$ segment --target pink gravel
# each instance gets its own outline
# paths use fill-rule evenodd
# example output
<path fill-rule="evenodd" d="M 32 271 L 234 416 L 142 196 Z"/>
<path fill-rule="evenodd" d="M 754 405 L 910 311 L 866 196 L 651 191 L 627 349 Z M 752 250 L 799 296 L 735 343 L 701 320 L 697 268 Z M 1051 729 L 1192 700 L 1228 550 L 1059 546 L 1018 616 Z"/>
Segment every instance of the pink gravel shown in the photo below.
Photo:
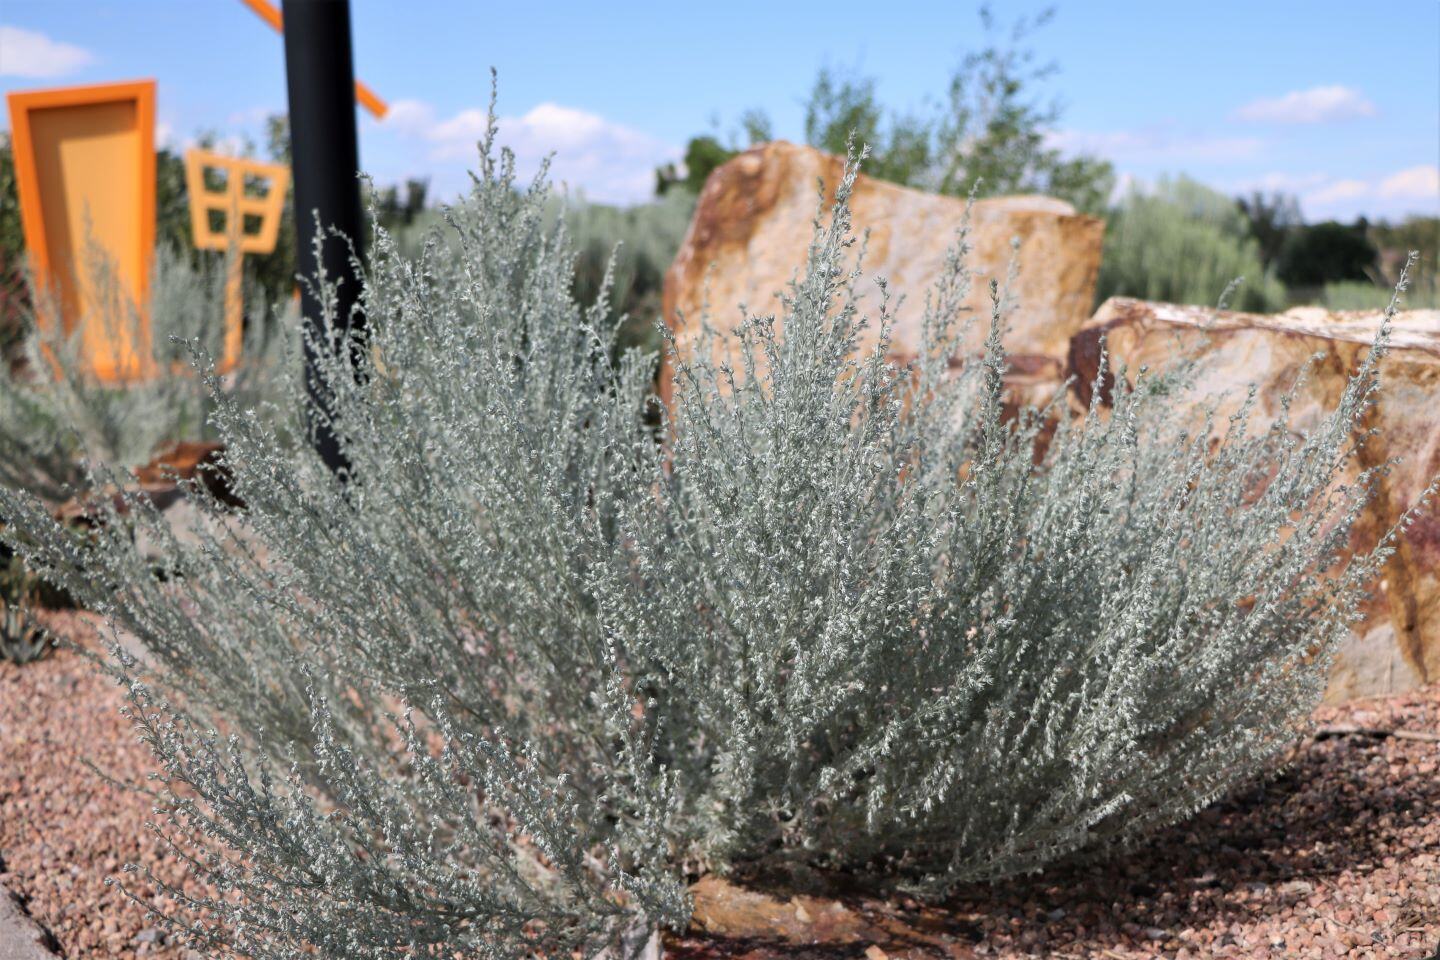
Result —
<path fill-rule="evenodd" d="M 87 760 L 112 778 L 142 781 L 155 767 L 148 749 L 137 741 L 128 722 L 119 713 L 123 693 L 78 653 L 63 649 L 40 661 L 20 667 L 0 660 L 0 883 L 22 900 L 29 914 L 56 938 L 65 958 L 183 958 L 194 954 L 168 942 L 162 925 L 105 879 L 127 877 L 121 872 L 126 863 L 143 863 L 168 882 L 184 884 L 185 871 L 146 828 L 153 805 L 143 794 L 108 783 L 87 765 Z M 51 613 L 47 621 L 54 631 L 79 637 L 91 631 L 66 629 L 84 614 Z M 150 900 L 163 909 L 163 899 Z"/>
<path fill-rule="evenodd" d="M 1285 774 L 1159 835 L 1142 849 L 1097 865 L 1056 868 L 1037 878 L 964 890 L 941 909 L 858 901 L 849 906 L 868 915 L 884 914 L 944 936 L 949 957 L 1244 958 L 1432 957 L 1440 943 L 1440 742 L 1346 735 L 1303 743 Z M 0 883 L 21 898 L 30 914 L 56 937 L 67 958 L 184 958 L 191 955 L 168 939 L 154 917 L 103 882 L 129 862 L 143 862 L 171 882 L 184 884 L 184 871 L 145 828 L 151 805 L 142 795 L 108 784 L 85 765 L 88 759 L 113 776 L 142 779 L 154 764 L 120 715 L 121 693 L 74 652 L 64 651 L 24 668 L 0 661 Z M 1440 734 L 1440 684 L 1423 690 L 1319 711 L 1321 724 Z M 668 939 L 667 955 L 678 957 L 893 957 L 895 945 L 858 943 L 778 947 L 693 933 Z M 73 615 L 55 615 L 58 629 Z"/>
<path fill-rule="evenodd" d="M 1205 810 L 1129 855 L 1083 869 L 1055 870 L 1033 880 L 966 892 L 948 906 L 975 922 L 980 956 L 1333 958 L 1338 957 L 1432 957 L 1440 947 L 1440 742 L 1347 735 L 1304 742 L 1282 776 Z M 1317 710 L 1319 725 L 1440 734 L 1440 684 L 1423 690 Z"/>

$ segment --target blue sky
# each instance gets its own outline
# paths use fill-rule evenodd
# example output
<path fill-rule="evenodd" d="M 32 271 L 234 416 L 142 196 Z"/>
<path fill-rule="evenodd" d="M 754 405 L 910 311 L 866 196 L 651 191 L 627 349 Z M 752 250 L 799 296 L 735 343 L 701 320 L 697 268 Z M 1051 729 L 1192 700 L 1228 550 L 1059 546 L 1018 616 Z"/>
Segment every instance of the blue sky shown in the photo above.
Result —
<path fill-rule="evenodd" d="M 745 108 L 764 108 L 782 138 L 802 137 L 802 97 L 824 63 L 875 75 L 884 102 L 913 108 L 940 94 L 958 58 L 981 40 L 975 5 L 915 0 L 685 4 L 671 2 L 514 4 L 455 0 L 353 0 L 357 74 L 393 105 L 386 122 L 361 117 L 361 163 L 381 183 L 423 174 L 441 197 L 462 189 L 488 92 L 488 68 L 499 69 L 502 134 L 528 166 L 555 149 L 557 176 L 594 199 L 623 202 L 644 199 L 652 188 L 654 165 L 679 156 L 688 137 L 698 132 L 730 133 Z M 1183 171 L 1227 192 L 1279 188 L 1299 195 L 1307 218 L 1440 214 L 1440 4 L 1433 0 L 1263 0 L 1178 3 L 1069 1 L 1033 43 L 1061 68 L 1049 87 L 1067 105 L 1053 142 L 1109 157 L 1123 176 L 1144 182 Z M 160 137 L 180 147 L 202 130 L 258 139 L 264 115 L 285 108 L 281 39 L 236 0 L 8 0 L 0 8 L 0 88 L 7 90 L 148 76 L 158 78 Z M 1047 4 L 995 3 L 1003 22 Z"/>

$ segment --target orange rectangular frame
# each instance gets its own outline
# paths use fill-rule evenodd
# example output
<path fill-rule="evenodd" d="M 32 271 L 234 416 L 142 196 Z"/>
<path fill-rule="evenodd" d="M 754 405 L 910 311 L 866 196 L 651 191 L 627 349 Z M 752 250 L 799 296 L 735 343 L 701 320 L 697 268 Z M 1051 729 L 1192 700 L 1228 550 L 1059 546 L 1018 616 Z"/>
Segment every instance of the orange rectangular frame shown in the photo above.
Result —
<path fill-rule="evenodd" d="M 45 203 L 66 203 L 71 190 L 133 191 L 137 201 L 134 237 L 96 237 L 121 246 L 110 251 L 120 264 L 122 277 L 129 275 L 131 288 L 127 291 L 141 309 L 142 336 L 149 339 L 148 320 L 144 312 L 155 238 L 156 162 L 154 143 L 156 86 L 154 79 L 8 93 L 14 163 L 25 242 L 40 282 L 65 290 L 73 305 L 76 291 L 66 289 L 68 264 L 56 262 L 58 256 L 74 256 L 77 241 L 59 219 L 63 212 L 46 209 Z M 139 148 L 133 184 L 106 182 L 107 170 L 83 170 L 85 184 L 61 184 L 63 196 L 54 198 L 55 183 L 48 188 L 41 181 L 50 178 L 50 170 L 42 171 L 35 132 L 37 114 L 48 110 L 134 104 L 134 130 Z M 148 344 L 133 344 L 135 355 L 123 360 L 121 351 L 113 352 L 108 364 L 97 357 L 91 360 L 96 375 L 103 380 L 119 380 L 145 374 L 149 359 Z M 66 236 L 50 236 L 47 220 L 56 219 Z M 68 331 L 79 317 L 61 317 Z M 67 244 L 70 249 L 60 250 L 56 244 Z"/>

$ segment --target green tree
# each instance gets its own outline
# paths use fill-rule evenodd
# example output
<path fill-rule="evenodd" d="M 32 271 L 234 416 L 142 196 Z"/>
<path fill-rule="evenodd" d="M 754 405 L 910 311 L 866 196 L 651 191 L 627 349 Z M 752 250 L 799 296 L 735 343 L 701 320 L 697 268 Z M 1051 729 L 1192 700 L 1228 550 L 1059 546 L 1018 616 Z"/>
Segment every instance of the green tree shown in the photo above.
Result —
<path fill-rule="evenodd" d="M 845 155 L 852 139 L 856 145 L 867 145 L 870 154 L 865 164 L 866 174 L 877 178 L 908 185 L 926 186 L 925 180 L 934 164 L 933 139 L 934 123 L 918 115 L 887 113 L 878 103 L 875 79 L 825 67 L 818 74 L 806 103 L 805 122 L 806 143 L 832 154 Z"/>
<path fill-rule="evenodd" d="M 296 287 L 297 241 L 295 227 L 293 184 L 288 192 L 282 211 L 282 218 L 275 248 L 270 254 L 250 258 L 247 269 L 271 302 L 290 297 Z M 285 114 L 275 114 L 266 118 L 266 154 L 269 162 L 286 166 L 292 164 L 288 119 Z"/>
<path fill-rule="evenodd" d="M 1397 281 L 1401 267 L 1405 264 L 1411 251 L 1417 255 L 1410 268 L 1411 290 L 1406 302 L 1411 304 L 1436 303 L 1440 293 L 1440 216 L 1411 216 L 1397 224 L 1375 223 L 1370 226 L 1370 237 L 1380 252 L 1380 271 L 1383 284 L 1389 288 Z"/>
<path fill-rule="evenodd" d="M 13 267 L 23 257 L 24 241 L 18 203 L 18 191 L 9 132 L 0 132 L 0 257 L 6 267 Z"/>
<path fill-rule="evenodd" d="M 774 139 L 772 122 L 767 113 L 760 108 L 751 108 L 742 113 L 740 120 L 740 126 L 746 142 L 750 145 L 754 145 L 768 142 Z"/>
<path fill-rule="evenodd" d="M 818 149 L 837 154 L 845 154 L 852 135 L 857 142 L 870 144 L 874 153 L 881 153 L 883 112 L 876 99 L 874 78 L 843 74 L 828 67 L 821 67 L 806 103 L 805 120 L 805 141 Z"/>
<path fill-rule="evenodd" d="M 1277 276 L 1288 286 L 1307 289 L 1319 288 L 1328 282 L 1373 280 L 1377 275 L 1378 251 L 1367 235 L 1368 223 L 1362 219 L 1349 226 L 1335 221 L 1326 221 L 1295 230 L 1285 239 L 1276 263 Z"/>
<path fill-rule="evenodd" d="M 1303 223 L 1298 202 L 1293 196 L 1277 191 L 1268 196 L 1257 190 L 1248 197 L 1237 198 L 1237 206 L 1248 222 L 1250 235 L 1257 243 L 1263 264 L 1268 268 L 1276 261 L 1288 236 Z"/>
<path fill-rule="evenodd" d="M 399 185 L 393 185 L 379 189 L 376 193 L 376 220 L 379 225 L 393 232 L 400 228 L 407 227 L 414 223 L 419 214 L 425 209 L 428 190 L 428 180 L 412 178 L 405 181 L 403 197 Z"/>
<path fill-rule="evenodd" d="M 664 165 L 656 171 L 657 180 L 656 193 L 661 196 L 678 187 L 691 194 L 698 194 L 712 171 L 726 162 L 738 153 L 737 149 L 726 147 L 714 136 L 704 135 L 695 137 L 688 142 L 682 166 L 678 167 L 673 163 Z"/>
<path fill-rule="evenodd" d="M 194 246 L 184 160 L 182 155 L 167 148 L 159 148 L 156 158 L 157 181 L 156 198 L 156 239 L 158 245 L 167 245 L 176 250 L 189 250 Z"/>
<path fill-rule="evenodd" d="M 938 121 L 935 137 L 937 187 L 941 193 L 964 194 L 976 187 L 980 195 L 1038 192 L 1064 198 L 1085 212 L 1102 212 L 1115 182 L 1112 165 L 1091 155 L 1068 158 L 1047 142 L 1047 135 L 1064 113 L 1059 100 L 1039 98 L 1034 92 L 1059 70 L 1055 62 L 1037 63 L 1035 51 L 1029 47 L 1030 38 L 1054 17 L 1053 7 L 1032 20 L 1023 18 L 1015 22 L 1004 38 L 988 5 L 979 12 L 988 43 L 982 49 L 966 54 L 950 80 L 947 109 Z"/>
<path fill-rule="evenodd" d="M 850 141 L 869 147 L 864 169 L 868 176 L 947 194 L 991 196 L 1036 191 L 1065 199 L 1084 212 L 1102 213 L 1114 187 L 1114 171 L 1109 162 L 1089 155 L 1066 157 L 1046 139 L 1062 114 L 1061 104 L 1036 93 L 1057 71 L 1055 63 L 1039 63 L 1029 41 L 1053 17 L 1053 10 L 1016 22 L 1003 34 L 988 6 L 979 13 L 987 40 L 982 48 L 965 55 L 953 73 L 942 101 L 926 110 L 900 111 L 885 107 L 878 98 L 876 78 L 827 66 L 820 70 L 805 102 L 804 138 L 809 145 L 833 154 L 844 154 Z M 705 146 L 719 152 L 697 156 L 705 175 L 732 154 L 711 137 Z M 661 170 L 661 192 L 684 179 Z M 686 189 L 697 190 L 705 177 L 685 179 Z M 759 139 L 771 138 L 767 119 Z M 693 152 L 702 137 L 690 142 Z"/>
<path fill-rule="evenodd" d="M 1271 312 L 1285 307 L 1285 290 L 1263 266 L 1256 241 L 1248 235 L 1248 223 L 1232 199 L 1188 178 L 1161 181 L 1151 190 L 1132 189 L 1109 215 L 1096 293 L 1097 303 L 1115 295 L 1213 307 L 1234 280 L 1243 279 L 1243 283 L 1230 294 L 1229 305 L 1246 311 Z"/>

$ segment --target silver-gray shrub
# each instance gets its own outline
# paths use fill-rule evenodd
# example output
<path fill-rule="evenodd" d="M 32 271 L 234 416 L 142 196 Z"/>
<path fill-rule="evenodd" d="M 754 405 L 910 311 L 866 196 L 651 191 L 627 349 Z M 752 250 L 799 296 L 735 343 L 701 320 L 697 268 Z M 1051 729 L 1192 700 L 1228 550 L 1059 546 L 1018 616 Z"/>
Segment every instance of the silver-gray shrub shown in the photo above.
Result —
<path fill-rule="evenodd" d="M 40 307 L 24 318 L 25 331 L 17 363 L 0 359 L 0 483 L 29 490 L 52 502 L 60 502 L 87 483 L 87 464 L 124 469 L 143 465 L 169 443 L 213 438 L 211 387 L 195 371 L 195 356 L 218 357 L 222 353 L 225 265 L 218 260 L 200 259 L 162 245 L 155 250 L 145 303 L 137 306 L 123 291 L 112 262 L 98 246 L 91 243 L 85 261 L 89 282 L 80 310 L 115 343 L 149 342 L 149 377 L 116 384 L 95 379 L 84 357 L 78 329 L 70 333 L 39 322 L 36 311 L 58 312 L 49 294 L 32 283 L 32 301 Z M 284 391 L 277 384 L 292 372 L 296 321 L 282 309 L 273 315 L 257 289 L 250 289 L 241 363 L 220 381 L 224 391 L 253 405 Z"/>
<path fill-rule="evenodd" d="M 584 306 L 570 296 L 573 255 L 547 217 L 544 178 L 522 188 L 507 153 L 494 158 L 491 130 L 471 194 L 413 260 L 380 234 L 363 283 L 370 348 L 334 351 L 321 370 L 354 479 L 336 481 L 310 452 L 277 442 L 274 425 L 224 395 L 214 401 L 242 511 L 191 494 L 202 518 L 179 531 L 138 496 L 84 541 L 64 532 L 23 492 L 0 492 L 9 539 L 33 565 L 109 615 L 128 640 L 111 668 L 129 684 L 134 719 L 163 765 L 162 826 L 216 890 L 209 898 L 179 897 L 195 942 L 256 957 L 524 956 L 536 951 L 599 950 L 625 931 L 685 920 L 684 876 L 700 871 L 841 871 L 867 884 L 933 893 L 1139 838 L 1263 772 L 1298 735 L 1323 686 L 1331 654 L 1383 552 L 1342 559 L 1373 474 L 1351 468 L 1383 338 L 1330 415 L 1311 429 L 1197 422 L 1181 376 L 1131 373 L 1073 422 L 1053 407 L 1004 418 L 1003 288 L 991 285 L 992 328 L 984 351 L 949 376 L 969 284 L 964 233 L 926 303 L 920 359 L 902 368 L 889 361 L 892 300 L 868 319 L 856 308 L 857 252 L 848 205 L 854 169 L 842 181 L 777 316 L 748 316 L 730 352 L 710 337 L 676 365 L 674 403 L 657 438 L 644 417 L 653 357 L 613 354 L 602 332 L 607 302 Z M 169 558 L 161 579 L 136 538 Z"/>

